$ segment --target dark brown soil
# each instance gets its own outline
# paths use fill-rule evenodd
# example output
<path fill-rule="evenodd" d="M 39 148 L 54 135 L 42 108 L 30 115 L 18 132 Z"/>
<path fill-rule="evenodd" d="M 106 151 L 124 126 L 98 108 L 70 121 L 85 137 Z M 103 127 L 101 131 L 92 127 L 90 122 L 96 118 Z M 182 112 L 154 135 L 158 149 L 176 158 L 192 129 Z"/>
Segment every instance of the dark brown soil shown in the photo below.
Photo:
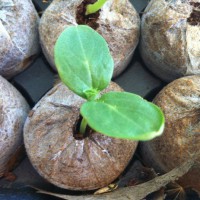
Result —
<path fill-rule="evenodd" d="M 80 128 L 81 122 L 83 118 L 80 114 L 79 119 L 76 120 L 75 125 L 73 131 L 73 137 L 77 140 L 81 140 L 85 139 L 85 138 L 90 136 L 93 132 L 93 131 L 88 125 L 86 128 L 85 134 L 81 134 L 79 130 Z"/>
<path fill-rule="evenodd" d="M 191 3 L 189 4 L 193 6 L 193 10 L 191 14 L 190 15 L 190 16 L 187 20 L 187 21 L 190 25 L 197 26 L 195 25 L 200 25 L 200 3 L 198 2 L 190 2 Z"/>
<path fill-rule="evenodd" d="M 99 23 L 98 25 L 97 21 L 100 14 L 99 12 L 101 11 L 97 11 L 96 13 L 88 15 L 85 15 L 86 10 L 86 6 L 89 4 L 95 3 L 97 1 L 95 0 L 83 0 L 82 2 L 77 8 L 76 16 L 76 20 L 79 25 L 84 24 L 82 25 L 87 25 L 94 29 L 95 30 L 99 27 Z"/>

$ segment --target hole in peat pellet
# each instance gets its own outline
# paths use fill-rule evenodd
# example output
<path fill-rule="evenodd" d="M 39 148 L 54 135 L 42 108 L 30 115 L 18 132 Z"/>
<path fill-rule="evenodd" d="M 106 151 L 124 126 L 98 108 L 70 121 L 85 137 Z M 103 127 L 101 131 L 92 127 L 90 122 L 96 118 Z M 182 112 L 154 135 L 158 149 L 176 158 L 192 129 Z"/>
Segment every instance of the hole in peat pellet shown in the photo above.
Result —
<path fill-rule="evenodd" d="M 86 10 L 86 6 L 89 4 L 92 4 L 96 2 L 96 0 L 83 0 L 81 4 L 77 7 L 76 18 L 77 23 L 80 25 L 82 24 L 87 25 L 89 26 L 95 30 L 99 27 L 99 23 L 98 25 L 97 21 L 100 14 L 100 11 L 98 11 L 95 13 L 89 15 L 85 15 Z"/>
<path fill-rule="evenodd" d="M 193 9 L 191 13 L 189 18 L 187 18 L 187 22 L 191 25 L 193 26 L 200 25 L 200 3 L 198 2 L 190 2 L 191 3 L 189 4 L 193 6 Z"/>
<path fill-rule="evenodd" d="M 84 135 L 82 135 L 79 131 L 82 119 L 82 117 L 80 114 L 79 118 L 75 124 L 73 132 L 73 137 L 77 140 L 82 140 L 87 137 L 88 137 L 92 134 L 93 130 L 88 126 L 86 127 L 86 131 Z"/>

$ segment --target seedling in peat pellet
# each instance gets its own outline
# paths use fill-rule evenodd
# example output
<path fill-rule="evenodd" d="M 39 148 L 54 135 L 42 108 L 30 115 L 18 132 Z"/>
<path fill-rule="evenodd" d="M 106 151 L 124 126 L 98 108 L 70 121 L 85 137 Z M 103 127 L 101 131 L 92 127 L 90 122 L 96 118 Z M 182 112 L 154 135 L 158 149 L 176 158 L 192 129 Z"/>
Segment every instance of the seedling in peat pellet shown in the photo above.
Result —
<path fill-rule="evenodd" d="M 110 54 L 108 46 L 104 38 L 91 28 L 84 25 L 80 25 L 76 26 L 72 26 L 64 30 L 59 37 L 55 46 L 55 62 L 60 77 L 64 84 L 75 93 L 87 100 L 80 108 L 80 112 L 82 116 L 82 120 L 79 132 L 84 135 L 87 126 L 98 132 L 106 135 L 112 137 L 124 139 L 139 140 L 143 141 L 152 139 L 162 134 L 164 127 L 164 116 L 162 110 L 154 104 L 145 100 L 138 95 L 126 92 L 109 92 L 102 95 L 100 92 L 104 89 L 108 87 L 112 77 L 114 65 L 113 60 Z"/>

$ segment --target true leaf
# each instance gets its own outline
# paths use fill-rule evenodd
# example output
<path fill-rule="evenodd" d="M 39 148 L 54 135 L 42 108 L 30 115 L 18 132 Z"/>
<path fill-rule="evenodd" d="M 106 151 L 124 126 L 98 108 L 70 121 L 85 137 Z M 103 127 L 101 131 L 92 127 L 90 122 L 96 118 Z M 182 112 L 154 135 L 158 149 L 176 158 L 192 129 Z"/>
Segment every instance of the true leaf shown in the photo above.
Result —
<path fill-rule="evenodd" d="M 143 140 L 143 141 L 151 139 L 162 134 L 164 126 L 164 117 L 162 111 L 155 105 L 143 99 L 137 95 L 125 92 L 111 92 L 104 94 L 99 100 L 84 103 L 81 108 L 81 113 L 84 118 L 92 129 L 108 136 L 126 139 Z"/>
<path fill-rule="evenodd" d="M 55 55 L 55 61 L 58 72 L 61 79 L 70 89 L 80 96 L 89 100 L 94 98 L 100 91 L 107 87 L 111 79 L 113 72 L 113 66 L 114 68 L 113 60 L 110 54 L 108 46 L 104 38 L 90 27 L 83 25 L 76 26 L 72 26 L 64 30 L 59 37 L 55 45 L 54 51 Z"/>

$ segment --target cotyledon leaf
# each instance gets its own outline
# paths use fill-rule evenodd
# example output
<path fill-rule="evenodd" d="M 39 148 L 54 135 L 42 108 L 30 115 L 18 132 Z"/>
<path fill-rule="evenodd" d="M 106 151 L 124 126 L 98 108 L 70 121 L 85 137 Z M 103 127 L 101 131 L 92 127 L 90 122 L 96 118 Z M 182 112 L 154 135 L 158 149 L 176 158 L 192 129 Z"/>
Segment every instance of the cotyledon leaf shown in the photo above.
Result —
<path fill-rule="evenodd" d="M 162 110 L 154 104 L 145 100 L 139 96 L 131 93 L 123 92 L 110 92 L 103 95 L 100 99 L 96 101 L 92 101 L 84 103 L 81 108 L 81 113 L 84 118 L 92 129 L 108 136 L 113 137 L 125 139 L 141 140 L 142 141 L 153 139 L 153 138 L 162 134 L 164 127 L 164 116 Z"/>
<path fill-rule="evenodd" d="M 58 72 L 61 79 L 71 90 L 80 96 L 86 99 L 95 99 L 87 94 L 93 94 L 95 97 L 99 92 L 107 87 L 111 79 L 113 72 L 114 65 L 113 60 L 110 54 L 108 46 L 104 38 L 90 27 L 85 25 L 80 25 L 76 26 L 71 26 L 65 29 L 58 38 L 54 49 L 55 57 L 55 61 Z"/>

